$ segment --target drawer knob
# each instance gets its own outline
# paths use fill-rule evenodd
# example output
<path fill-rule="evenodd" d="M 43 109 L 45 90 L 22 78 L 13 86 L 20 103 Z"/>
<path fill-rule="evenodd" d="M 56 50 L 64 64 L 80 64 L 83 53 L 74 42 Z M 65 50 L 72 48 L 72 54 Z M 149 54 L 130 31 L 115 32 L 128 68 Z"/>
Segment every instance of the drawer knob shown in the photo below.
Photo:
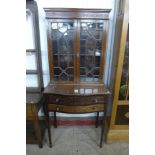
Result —
<path fill-rule="evenodd" d="M 57 107 L 56 110 L 59 111 L 59 107 Z"/>
<path fill-rule="evenodd" d="M 56 98 L 56 102 L 59 102 L 61 100 L 58 98 Z"/>
<path fill-rule="evenodd" d="M 92 107 L 93 110 L 95 110 L 95 107 Z"/>

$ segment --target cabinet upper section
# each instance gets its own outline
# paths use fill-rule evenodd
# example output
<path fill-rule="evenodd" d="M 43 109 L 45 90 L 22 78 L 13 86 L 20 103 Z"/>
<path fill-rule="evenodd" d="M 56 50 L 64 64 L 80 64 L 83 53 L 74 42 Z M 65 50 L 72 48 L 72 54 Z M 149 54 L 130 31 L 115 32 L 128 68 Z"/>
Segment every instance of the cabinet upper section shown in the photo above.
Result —
<path fill-rule="evenodd" d="M 45 9 L 47 21 L 48 21 L 48 53 L 50 73 L 50 79 L 56 81 L 63 81 L 86 82 L 99 82 L 103 81 L 104 75 L 104 67 L 106 55 L 106 41 L 108 30 L 108 19 L 110 10 L 106 9 L 107 10 L 85 9 Z"/>

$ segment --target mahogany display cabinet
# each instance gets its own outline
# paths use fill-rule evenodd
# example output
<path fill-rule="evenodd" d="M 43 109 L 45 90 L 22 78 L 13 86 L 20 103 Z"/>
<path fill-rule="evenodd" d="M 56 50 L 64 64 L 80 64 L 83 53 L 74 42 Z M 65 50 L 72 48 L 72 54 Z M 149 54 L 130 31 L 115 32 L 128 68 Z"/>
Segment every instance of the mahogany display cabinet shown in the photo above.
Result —
<path fill-rule="evenodd" d="M 108 29 L 108 24 L 110 9 L 71 9 L 45 8 L 46 16 L 48 23 L 48 52 L 50 75 L 50 82 L 43 92 L 46 101 L 44 105 L 45 110 L 46 122 L 48 129 L 50 147 L 52 147 L 51 133 L 50 128 L 49 116 L 49 112 L 54 112 L 54 126 L 57 127 L 56 118 L 56 112 L 59 112 L 76 114 L 96 112 L 97 113 L 96 126 L 97 126 L 99 112 L 104 112 L 104 115 L 102 117 L 102 128 L 100 142 L 100 148 L 102 146 L 107 109 L 107 100 L 110 93 L 104 84 L 104 73 L 106 54 L 106 49 Z"/>

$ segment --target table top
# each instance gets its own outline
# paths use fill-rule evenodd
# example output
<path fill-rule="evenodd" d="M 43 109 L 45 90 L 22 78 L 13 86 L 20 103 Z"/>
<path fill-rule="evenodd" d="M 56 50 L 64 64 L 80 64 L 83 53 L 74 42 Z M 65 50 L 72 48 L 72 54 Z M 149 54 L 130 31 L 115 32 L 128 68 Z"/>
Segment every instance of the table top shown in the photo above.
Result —
<path fill-rule="evenodd" d="M 51 94 L 68 95 L 82 95 L 80 96 L 85 95 L 99 95 L 110 94 L 109 90 L 108 90 L 104 84 L 99 82 L 97 83 L 77 83 L 69 82 L 63 83 L 55 82 L 51 81 L 45 89 L 43 93 L 46 94 Z"/>

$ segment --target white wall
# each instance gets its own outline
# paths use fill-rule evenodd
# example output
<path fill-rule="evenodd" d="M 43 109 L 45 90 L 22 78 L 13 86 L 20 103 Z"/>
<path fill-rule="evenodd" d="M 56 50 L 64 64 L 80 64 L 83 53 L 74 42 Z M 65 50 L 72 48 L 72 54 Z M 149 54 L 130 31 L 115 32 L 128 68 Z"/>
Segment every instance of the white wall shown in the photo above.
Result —
<path fill-rule="evenodd" d="M 59 7 L 66 8 L 113 8 L 113 2 L 116 0 L 35 0 L 43 7 L 57 7 L 61 8 Z"/>
<path fill-rule="evenodd" d="M 105 68 L 105 76 L 104 83 L 107 85 L 109 85 L 109 75 L 111 68 L 111 58 L 113 53 L 112 52 L 113 36 L 112 38 L 114 31 L 113 33 L 114 21 L 114 16 L 115 0 L 36 0 L 40 8 L 50 7 L 59 8 L 93 8 L 108 9 L 112 9 L 110 14 L 109 25 L 109 29 L 107 47 L 107 54 Z M 41 20 L 40 25 L 41 37 L 41 41 L 44 43 L 41 43 L 42 53 L 43 74 L 44 86 L 46 86 L 49 80 L 49 73 L 48 62 L 47 51 L 47 47 L 46 28 L 46 23 L 44 18 L 42 17 L 44 16 L 42 12 L 42 16 L 40 13 L 40 18 Z M 89 114 L 75 114 L 77 115 L 65 114 L 59 113 L 58 116 L 67 117 L 88 117 L 86 116 L 92 117 L 96 115 L 95 113 Z"/>
<path fill-rule="evenodd" d="M 40 38 L 41 54 L 42 63 L 42 67 L 43 81 L 44 87 L 46 87 L 50 80 L 49 71 L 48 56 L 47 36 L 47 22 L 45 18 L 45 13 L 42 8 L 42 7 L 38 5 L 39 17 L 39 22 Z"/>

